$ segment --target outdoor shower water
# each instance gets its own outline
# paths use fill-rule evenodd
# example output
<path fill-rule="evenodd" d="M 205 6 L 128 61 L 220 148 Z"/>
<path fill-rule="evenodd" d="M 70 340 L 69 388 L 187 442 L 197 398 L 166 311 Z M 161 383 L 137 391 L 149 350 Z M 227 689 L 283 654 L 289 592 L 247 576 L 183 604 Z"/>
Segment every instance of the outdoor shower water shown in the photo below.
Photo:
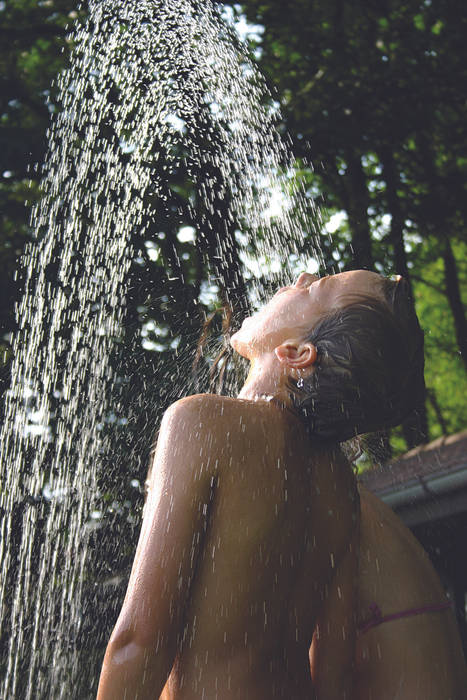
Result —
<path fill-rule="evenodd" d="M 1 434 L 1 492 L 0 587 L 3 663 L 1 697 L 11 699 L 93 697 L 97 678 L 83 679 L 77 640 L 86 622 L 83 588 L 89 559 L 89 542 L 100 472 L 113 454 L 102 428 L 113 414 L 116 374 L 108 360 L 121 341 L 130 266 L 136 254 L 131 241 L 135 231 L 157 251 L 157 241 L 151 233 L 154 202 L 163 208 L 168 179 L 182 166 L 199 194 L 202 210 L 190 200 L 195 244 L 202 247 L 206 236 L 217 251 L 210 261 L 209 293 L 220 289 L 229 304 L 258 305 L 270 283 L 283 283 L 306 264 L 301 252 L 305 234 L 310 245 L 310 200 L 302 183 L 294 176 L 294 159 L 287 143 L 278 133 L 279 113 L 262 79 L 233 31 L 208 0 L 90 0 L 87 23 L 75 29 L 71 65 L 59 79 L 60 104 L 53 119 L 42 185 L 43 197 L 32 213 L 34 238 L 22 261 L 25 292 L 18 309 L 19 329 L 15 339 L 11 387 L 6 398 L 5 418 Z M 186 393 L 186 383 L 178 381 L 169 388 L 171 401 Z M 319 259 L 318 245 L 307 256 Z"/>

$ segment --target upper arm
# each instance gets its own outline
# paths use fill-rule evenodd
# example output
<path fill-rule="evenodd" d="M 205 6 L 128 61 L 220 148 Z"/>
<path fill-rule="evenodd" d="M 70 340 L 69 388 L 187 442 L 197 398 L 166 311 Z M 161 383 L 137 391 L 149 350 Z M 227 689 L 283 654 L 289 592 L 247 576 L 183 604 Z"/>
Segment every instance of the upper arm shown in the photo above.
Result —
<path fill-rule="evenodd" d="M 209 506 L 215 477 L 209 448 L 212 441 L 209 429 L 205 425 L 198 401 L 185 401 L 175 403 L 164 416 L 149 478 L 148 493 L 140 536 L 124 604 L 114 634 L 121 637 L 131 637 L 147 648 L 164 646 L 175 653 L 177 641 L 182 632 L 183 617 L 207 522 Z"/>

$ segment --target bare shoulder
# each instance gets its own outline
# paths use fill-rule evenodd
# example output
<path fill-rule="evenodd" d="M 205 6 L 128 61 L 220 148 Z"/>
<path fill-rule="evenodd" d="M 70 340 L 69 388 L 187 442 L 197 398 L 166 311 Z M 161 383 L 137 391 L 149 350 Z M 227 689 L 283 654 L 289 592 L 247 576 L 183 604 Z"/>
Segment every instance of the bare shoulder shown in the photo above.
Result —
<path fill-rule="evenodd" d="M 223 437 L 225 430 L 222 407 L 224 397 L 206 394 L 199 394 L 182 398 L 171 405 L 164 413 L 153 451 L 154 458 L 151 463 L 146 483 L 149 490 L 153 479 L 159 479 L 162 472 L 176 476 L 182 475 L 185 480 L 192 472 L 214 475 L 221 454 L 225 451 L 225 441 Z"/>
<path fill-rule="evenodd" d="M 197 394 L 182 398 L 170 406 L 164 415 L 162 424 L 166 426 L 172 422 L 183 423 L 187 426 L 196 427 L 204 433 L 216 433 L 222 430 L 225 438 L 240 434 L 245 435 L 252 430 L 259 438 L 258 429 L 269 432 L 272 425 L 279 423 L 284 420 L 279 409 L 264 402 L 257 402 L 212 394 Z"/>
<path fill-rule="evenodd" d="M 273 403 L 262 401 L 253 401 L 210 394 L 199 394 L 184 398 L 174 403 L 167 411 L 162 422 L 159 440 L 164 436 L 171 442 L 170 435 L 190 452 L 196 451 L 209 456 L 210 468 L 217 470 L 232 463 L 243 463 L 247 461 L 258 464 L 263 463 L 267 455 L 276 455 L 275 459 L 282 457 L 291 463 L 302 464 L 304 453 L 308 462 L 320 459 L 308 441 L 307 433 L 300 420 L 289 411 L 285 411 Z"/>
<path fill-rule="evenodd" d="M 191 395 L 182 398 L 173 403 L 167 410 L 165 414 L 170 416 L 177 415 L 186 415 L 195 416 L 204 414 L 214 412 L 218 415 L 222 415 L 226 407 L 231 407 L 240 403 L 240 400 L 215 394 L 204 393 Z"/>
<path fill-rule="evenodd" d="M 166 410 L 161 423 L 157 441 L 157 452 L 166 447 L 170 449 L 176 449 L 186 454 L 195 452 L 201 456 L 208 455 L 213 462 L 220 459 L 237 448 L 242 421 L 245 426 L 251 423 L 245 415 L 245 405 L 239 400 L 212 394 L 198 394 L 185 397 L 175 402 Z"/>
<path fill-rule="evenodd" d="M 412 558 L 411 562 L 423 560 L 429 562 L 428 555 L 410 530 L 396 513 L 390 507 L 374 494 L 359 484 L 363 531 L 366 537 L 382 546 L 383 538 L 385 547 L 391 546 L 391 552 L 397 549 L 400 557 L 402 551 Z"/>
<path fill-rule="evenodd" d="M 224 411 L 222 397 L 209 394 L 198 394 L 185 397 L 176 401 L 166 410 L 162 419 L 158 436 L 158 444 L 165 439 L 172 439 L 176 436 L 179 441 L 185 443 L 195 440 L 199 440 L 219 431 L 220 424 L 223 420 Z"/>
<path fill-rule="evenodd" d="M 371 528 L 375 527 L 379 530 L 383 529 L 387 536 L 390 533 L 406 534 L 408 530 L 392 509 L 377 496 L 359 483 L 358 488 L 359 492 L 362 517 L 363 523 Z"/>
<path fill-rule="evenodd" d="M 378 497 L 359 482 L 358 487 L 362 511 L 364 511 L 368 514 L 391 520 L 395 518 L 395 515 L 391 508 L 387 505 Z"/>

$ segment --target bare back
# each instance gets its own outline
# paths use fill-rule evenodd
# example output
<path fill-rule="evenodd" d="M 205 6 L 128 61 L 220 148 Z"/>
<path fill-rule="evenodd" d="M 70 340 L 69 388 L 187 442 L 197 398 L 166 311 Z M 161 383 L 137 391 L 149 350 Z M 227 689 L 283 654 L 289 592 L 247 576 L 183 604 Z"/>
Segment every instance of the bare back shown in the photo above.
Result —
<path fill-rule="evenodd" d="M 377 697 L 381 700 L 396 698 L 403 700 L 464 700 L 467 696 L 467 674 L 459 636 L 453 613 L 449 608 L 391 620 L 375 626 L 358 635 L 356 653 L 357 677 L 357 699 L 364 700 Z M 359 567 L 359 614 L 361 624 L 366 620 L 370 604 L 377 603 L 383 615 L 387 616 L 428 606 L 436 607 L 447 600 L 436 573 L 426 553 L 414 537 L 392 510 L 365 489 L 361 487 L 361 525 Z"/>
<path fill-rule="evenodd" d="M 349 465 L 338 451 L 331 453 L 312 446 L 303 425 L 294 415 L 272 404 L 245 401 L 214 396 L 191 397 L 202 404 L 199 409 L 210 428 L 205 432 L 205 447 L 217 461 L 206 535 L 195 565 L 196 569 L 185 614 L 184 642 L 162 697 L 166 699 L 205 698 L 266 700 L 274 697 L 301 700 L 314 697 L 307 661 L 312 632 L 323 598 L 323 592 L 347 549 L 354 526 L 357 507 L 356 487 Z"/>

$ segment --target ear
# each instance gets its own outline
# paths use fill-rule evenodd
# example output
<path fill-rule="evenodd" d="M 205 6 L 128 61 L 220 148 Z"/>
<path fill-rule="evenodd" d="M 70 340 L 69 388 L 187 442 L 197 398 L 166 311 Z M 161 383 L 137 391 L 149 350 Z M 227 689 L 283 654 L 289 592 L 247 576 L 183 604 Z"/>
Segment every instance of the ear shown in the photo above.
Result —
<path fill-rule="evenodd" d="M 309 342 L 303 343 L 296 343 L 292 341 L 288 341 L 275 348 L 274 352 L 280 363 L 292 369 L 304 369 L 315 364 L 317 359 L 317 350 L 315 345 Z"/>

